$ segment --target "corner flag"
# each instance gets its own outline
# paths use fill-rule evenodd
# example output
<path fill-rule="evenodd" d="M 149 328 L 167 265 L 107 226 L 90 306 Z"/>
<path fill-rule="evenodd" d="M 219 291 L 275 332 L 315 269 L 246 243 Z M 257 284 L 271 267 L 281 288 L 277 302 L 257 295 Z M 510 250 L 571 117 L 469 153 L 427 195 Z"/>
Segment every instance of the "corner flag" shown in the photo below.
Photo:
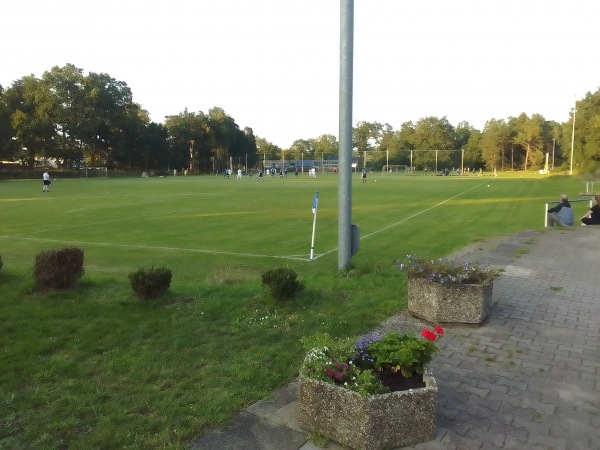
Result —
<path fill-rule="evenodd" d="M 313 260 L 314 256 L 314 244 L 315 240 L 316 220 L 316 216 L 318 204 L 318 191 L 316 191 L 312 205 L 313 219 L 312 236 L 310 254 L 310 260 Z"/>

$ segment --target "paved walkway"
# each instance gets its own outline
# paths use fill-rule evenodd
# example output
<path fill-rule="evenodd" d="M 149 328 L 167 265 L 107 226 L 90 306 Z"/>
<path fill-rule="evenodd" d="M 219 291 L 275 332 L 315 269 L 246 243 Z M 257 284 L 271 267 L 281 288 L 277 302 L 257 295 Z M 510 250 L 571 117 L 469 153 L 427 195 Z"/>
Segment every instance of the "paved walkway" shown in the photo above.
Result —
<path fill-rule="evenodd" d="M 476 260 L 504 270 L 503 275 L 494 282 L 494 305 L 486 321 L 481 326 L 447 325 L 445 337 L 439 341 L 440 352 L 434 358 L 432 365 L 439 389 L 438 424 L 436 439 L 407 449 L 600 449 L 600 287 L 598 281 L 600 246 L 600 227 L 574 227 L 570 229 L 552 229 L 545 232 L 526 232 L 489 243 L 476 244 L 451 256 L 458 261 Z M 229 427 L 209 433 L 193 443 L 192 449 L 229 450 L 316 450 L 322 448 L 337 450 L 343 448 L 333 443 L 315 445 L 297 423 L 297 384 L 292 383 L 275 393 L 271 399 L 256 403 L 242 412 Z M 421 323 L 402 313 L 380 325 L 383 330 L 421 330 Z"/>

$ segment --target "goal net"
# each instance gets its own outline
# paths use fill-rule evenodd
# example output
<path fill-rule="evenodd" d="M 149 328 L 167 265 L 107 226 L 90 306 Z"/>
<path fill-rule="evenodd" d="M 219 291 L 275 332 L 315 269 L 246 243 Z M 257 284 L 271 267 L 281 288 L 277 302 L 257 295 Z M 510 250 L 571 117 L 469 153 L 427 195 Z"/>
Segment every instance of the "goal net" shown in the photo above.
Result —
<path fill-rule="evenodd" d="M 85 167 L 80 169 L 80 178 L 107 178 L 107 167 Z"/>
<path fill-rule="evenodd" d="M 406 165 L 384 165 L 382 169 L 382 174 L 400 175 L 404 175 L 408 174 L 408 166 Z"/>

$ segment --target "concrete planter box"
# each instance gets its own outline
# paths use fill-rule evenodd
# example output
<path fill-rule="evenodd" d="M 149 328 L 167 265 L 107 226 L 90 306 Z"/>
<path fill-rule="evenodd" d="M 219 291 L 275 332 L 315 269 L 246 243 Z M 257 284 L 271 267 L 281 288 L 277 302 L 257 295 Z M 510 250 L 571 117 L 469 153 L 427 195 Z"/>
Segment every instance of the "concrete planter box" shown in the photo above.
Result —
<path fill-rule="evenodd" d="M 479 324 L 486 318 L 492 303 L 493 282 L 483 285 L 457 284 L 439 284 L 422 278 L 408 276 L 408 310 L 415 315 L 432 322 L 472 323 Z"/>
<path fill-rule="evenodd" d="M 354 449 L 369 450 L 378 450 L 413 445 L 418 443 L 432 440 L 435 436 L 438 388 L 435 381 L 428 367 L 424 371 L 423 379 L 426 387 L 377 395 L 367 398 L 347 389 L 331 384 L 301 376 L 299 380 L 299 421 L 300 427 Z"/>

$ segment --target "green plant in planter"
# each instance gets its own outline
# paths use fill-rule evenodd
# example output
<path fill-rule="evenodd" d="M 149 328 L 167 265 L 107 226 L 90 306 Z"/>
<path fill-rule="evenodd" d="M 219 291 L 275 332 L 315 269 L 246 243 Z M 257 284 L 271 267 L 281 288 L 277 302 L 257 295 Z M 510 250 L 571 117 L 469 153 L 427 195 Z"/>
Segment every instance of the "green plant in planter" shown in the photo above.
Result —
<path fill-rule="evenodd" d="M 421 256 L 407 255 L 407 259 L 406 263 L 396 260 L 399 269 L 406 272 L 409 276 L 426 279 L 430 281 L 442 284 L 487 284 L 493 281 L 498 275 L 498 271 L 480 265 L 472 262 L 457 263 L 446 258 L 442 258 L 435 260 L 429 259 Z"/>
<path fill-rule="evenodd" d="M 423 374 L 423 366 L 431 361 L 433 354 L 438 351 L 435 342 L 438 336 L 443 334 L 443 329 L 440 327 L 436 327 L 434 332 L 425 329 L 422 336 L 426 339 L 419 339 L 416 335 L 406 334 L 401 334 L 397 332 L 388 333 L 379 340 L 368 344 L 365 351 L 372 360 L 372 365 L 375 370 L 382 372 L 399 372 L 405 377 L 412 377 L 415 373 L 419 374 Z"/>
<path fill-rule="evenodd" d="M 441 327 L 437 327 L 432 331 L 424 329 L 420 339 L 417 335 L 394 332 L 381 336 L 369 335 L 358 340 L 352 339 L 336 340 L 326 333 L 320 333 L 301 339 L 307 353 L 300 371 L 303 376 L 334 384 L 356 392 L 365 397 L 390 392 L 390 388 L 383 383 L 381 373 L 396 373 L 405 377 L 423 373 L 423 367 L 430 362 L 437 349 L 435 342 L 444 332 Z"/>

